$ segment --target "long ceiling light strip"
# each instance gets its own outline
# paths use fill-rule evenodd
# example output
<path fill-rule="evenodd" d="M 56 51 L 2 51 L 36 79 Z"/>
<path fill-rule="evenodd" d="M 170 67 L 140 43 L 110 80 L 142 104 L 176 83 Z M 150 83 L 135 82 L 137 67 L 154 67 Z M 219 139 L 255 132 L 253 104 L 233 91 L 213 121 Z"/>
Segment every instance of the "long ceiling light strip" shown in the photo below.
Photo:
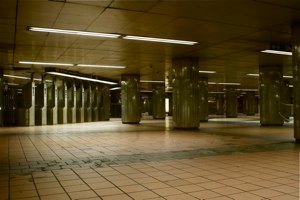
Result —
<path fill-rule="evenodd" d="M 275 54 L 282 55 L 286 55 L 291 56 L 292 54 L 292 52 L 286 51 L 272 50 L 268 50 L 270 49 L 261 51 L 263 53 Z"/>
<path fill-rule="evenodd" d="M 3 74 L 4 77 L 11 78 L 22 79 L 29 80 L 32 78 L 28 77 L 20 76 L 5 74 Z M 35 81 L 42 81 L 42 79 L 34 78 L 32 79 Z M 44 80 L 47 82 L 53 82 L 50 80 Z"/>
<path fill-rule="evenodd" d="M 71 30 L 61 29 L 46 28 L 34 27 L 33 27 L 28 27 L 28 30 L 38 32 L 56 33 L 61 34 L 79 35 L 84 36 L 102 37 L 109 38 L 118 38 L 122 35 L 119 34 L 103 33 L 94 32 L 80 31 Z"/>
<path fill-rule="evenodd" d="M 283 78 L 287 78 L 292 79 L 293 77 L 294 76 L 284 75 L 283 74 Z M 259 74 L 247 74 L 247 76 L 250 76 L 259 77 Z"/>
<path fill-rule="evenodd" d="M 102 65 L 97 65 L 83 64 L 76 64 L 76 66 L 80 67 L 84 67 L 99 68 L 109 68 L 122 69 L 127 67 L 125 66 L 116 66 Z"/>
<path fill-rule="evenodd" d="M 120 87 L 115 87 L 110 89 L 111 91 L 116 90 L 120 90 L 122 88 Z"/>
<path fill-rule="evenodd" d="M 241 83 L 218 83 L 216 84 L 223 85 L 241 85 Z"/>
<path fill-rule="evenodd" d="M 24 64 L 35 65 L 41 65 L 56 66 L 74 66 L 74 64 L 64 63 L 59 63 L 41 62 L 25 61 L 19 61 L 20 64 Z"/>
<path fill-rule="evenodd" d="M 85 77 L 78 76 L 64 73 L 56 72 L 46 72 L 49 74 L 60 76 L 72 78 L 74 78 L 87 81 L 97 82 L 111 85 L 115 85 L 118 83 L 107 81 L 96 79 Z"/>
<path fill-rule="evenodd" d="M 199 73 L 212 74 L 216 73 L 216 71 L 199 71 Z"/>
<path fill-rule="evenodd" d="M 129 36 L 124 36 L 123 39 L 134 40 L 144 41 L 153 42 L 167 43 L 178 44 L 189 45 L 193 45 L 197 44 L 197 42 L 191 41 L 180 40 L 170 39 L 157 38 L 149 37 L 135 36 L 127 35 Z"/>

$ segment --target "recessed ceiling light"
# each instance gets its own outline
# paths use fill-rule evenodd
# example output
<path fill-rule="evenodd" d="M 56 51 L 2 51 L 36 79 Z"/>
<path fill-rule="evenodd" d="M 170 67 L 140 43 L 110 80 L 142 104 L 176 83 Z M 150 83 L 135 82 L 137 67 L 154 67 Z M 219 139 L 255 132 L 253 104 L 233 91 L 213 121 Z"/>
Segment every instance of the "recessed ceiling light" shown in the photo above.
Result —
<path fill-rule="evenodd" d="M 216 73 L 216 71 L 199 71 L 199 73 L 203 73 L 210 74 Z"/>
<path fill-rule="evenodd" d="M 209 85 L 214 85 L 218 83 L 215 82 L 208 82 Z"/>
<path fill-rule="evenodd" d="M 59 29 L 48 28 L 32 27 L 28 27 L 28 30 L 32 31 L 41 32 L 53 33 L 62 34 L 78 35 L 83 36 L 103 37 L 108 38 L 118 38 L 122 35 L 119 34 L 103 33 L 94 32 L 78 31 L 73 30 Z"/>
<path fill-rule="evenodd" d="M 111 90 L 120 90 L 122 88 L 120 87 L 115 87 L 113 88 L 109 89 Z"/>
<path fill-rule="evenodd" d="M 116 66 L 102 65 L 97 65 L 83 64 L 77 64 L 76 66 L 80 67 L 84 67 L 99 68 L 114 68 L 119 69 L 126 68 L 126 66 Z"/>
<path fill-rule="evenodd" d="M 80 80 L 84 80 L 89 81 L 102 83 L 107 84 L 113 85 L 117 84 L 117 83 L 109 81 L 107 81 L 96 79 L 85 77 L 78 76 L 65 73 L 57 72 L 46 72 L 53 75 L 54 75 L 66 77 L 80 79 Z"/>
<path fill-rule="evenodd" d="M 149 37 L 135 36 L 127 35 L 129 36 L 124 36 L 123 39 L 135 40 L 144 41 L 155 42 L 166 43 L 177 44 L 190 45 L 194 45 L 198 43 L 199 42 L 189 41 L 181 40 L 169 39 L 157 38 Z"/>
<path fill-rule="evenodd" d="M 247 76 L 252 76 L 259 77 L 259 74 L 247 74 Z"/>
<path fill-rule="evenodd" d="M 163 83 L 166 81 L 161 81 L 147 80 L 140 80 L 140 82 L 145 83 Z"/>
<path fill-rule="evenodd" d="M 57 63 L 41 62 L 25 61 L 19 61 L 20 64 L 25 64 L 36 65 L 40 65 L 55 66 L 74 66 L 74 64 L 64 63 Z"/>
<path fill-rule="evenodd" d="M 241 83 L 218 83 L 216 84 L 225 85 L 241 85 Z"/>
<path fill-rule="evenodd" d="M 295 87 L 293 85 L 289 85 L 290 88 Z"/>
<path fill-rule="evenodd" d="M 292 79 L 294 77 L 292 76 L 283 76 L 283 78 L 287 78 Z"/>
<path fill-rule="evenodd" d="M 264 53 L 275 54 L 283 55 L 287 55 L 291 56 L 292 54 L 292 52 L 285 51 L 273 50 L 264 50 L 260 52 Z"/>
<path fill-rule="evenodd" d="M 243 91 L 254 92 L 258 91 L 258 89 L 236 89 L 239 91 Z"/>

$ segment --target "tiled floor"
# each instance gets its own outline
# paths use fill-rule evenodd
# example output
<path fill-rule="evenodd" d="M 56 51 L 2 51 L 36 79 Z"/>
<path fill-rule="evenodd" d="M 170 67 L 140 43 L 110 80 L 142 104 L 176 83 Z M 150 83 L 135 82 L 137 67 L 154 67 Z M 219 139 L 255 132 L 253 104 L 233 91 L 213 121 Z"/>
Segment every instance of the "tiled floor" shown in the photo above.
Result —
<path fill-rule="evenodd" d="M 219 120 L 202 123 L 199 130 L 173 130 L 171 120 L 143 120 L 140 125 L 124 125 L 117 119 L 106 122 L 20 128 L 0 128 L 0 199 L 52 199 L 56 200 L 71 199 L 106 199 L 110 200 L 141 199 L 177 199 L 182 200 L 195 199 L 224 200 L 228 199 L 245 200 L 299 200 L 299 147 L 294 143 L 292 125 L 281 127 L 260 127 L 255 118 L 244 118 L 227 121 Z"/>

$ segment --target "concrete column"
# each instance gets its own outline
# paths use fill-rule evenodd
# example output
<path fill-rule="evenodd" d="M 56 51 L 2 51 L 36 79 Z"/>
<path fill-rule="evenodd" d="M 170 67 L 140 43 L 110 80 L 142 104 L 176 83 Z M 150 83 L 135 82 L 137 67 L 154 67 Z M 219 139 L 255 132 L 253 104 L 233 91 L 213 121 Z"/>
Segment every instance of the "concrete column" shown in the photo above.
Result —
<path fill-rule="evenodd" d="M 91 122 L 92 120 L 92 105 L 93 101 L 92 96 L 92 89 L 90 84 L 89 83 L 86 89 L 85 90 L 84 97 L 85 101 L 84 99 L 85 106 L 84 111 L 84 121 L 87 122 Z"/>
<path fill-rule="evenodd" d="M 169 103 L 169 111 L 168 116 L 172 116 L 173 114 L 173 94 L 172 93 L 168 93 Z"/>
<path fill-rule="evenodd" d="M 227 87 L 226 90 L 226 117 L 229 118 L 236 118 L 238 114 L 238 107 L 237 94 L 236 87 Z"/>
<path fill-rule="evenodd" d="M 256 111 L 256 103 L 255 92 L 246 92 L 245 99 L 245 114 L 249 116 L 255 115 Z"/>
<path fill-rule="evenodd" d="M 216 114 L 219 115 L 224 115 L 224 94 L 222 93 L 218 94 L 217 93 L 216 100 Z"/>
<path fill-rule="evenodd" d="M 292 88 L 289 87 L 289 85 L 290 85 L 288 81 L 284 81 L 282 86 L 281 93 L 281 113 L 286 119 L 288 121 L 290 116 L 292 115 L 292 95 L 293 93 Z"/>
<path fill-rule="evenodd" d="M 36 89 L 36 93 L 35 98 L 36 98 L 35 105 L 35 125 L 47 125 L 47 84 L 45 83 L 44 76 L 42 76 L 42 80 L 41 84 L 37 85 Z"/>
<path fill-rule="evenodd" d="M 92 88 L 92 96 L 93 100 L 92 105 L 92 121 L 94 122 L 99 121 L 99 109 L 101 97 L 99 91 L 99 87 L 94 85 Z"/>
<path fill-rule="evenodd" d="M 200 113 L 199 118 L 200 116 L 200 121 L 206 122 L 207 120 L 208 122 L 208 78 L 206 77 L 202 77 L 199 79 L 200 83 L 200 93 L 199 91 L 200 99 L 199 101 L 200 105 Z"/>
<path fill-rule="evenodd" d="M 67 102 L 68 100 L 67 107 L 67 122 L 70 123 L 76 123 L 76 93 L 76 86 L 74 82 L 72 82 L 67 84 Z"/>
<path fill-rule="evenodd" d="M 260 66 L 259 68 L 260 72 L 260 84 L 259 82 L 260 88 L 260 121 L 261 125 L 283 125 L 284 121 L 283 117 L 280 115 L 281 109 L 280 111 L 281 105 L 281 92 L 283 76 L 283 70 L 281 65 L 268 65 L 264 66 Z"/>
<path fill-rule="evenodd" d="M 83 123 L 84 121 L 84 105 L 85 107 L 84 100 L 84 87 L 82 83 L 79 83 L 78 87 L 76 89 L 76 122 L 79 123 Z"/>
<path fill-rule="evenodd" d="M 199 62 L 197 58 L 185 58 L 181 59 L 177 59 L 173 60 L 173 116 L 174 128 L 198 128 L 200 121 L 199 115 L 200 115 L 199 101 L 200 97 L 200 85 Z"/>
<path fill-rule="evenodd" d="M 32 80 L 26 84 L 22 89 L 22 93 L 20 102 L 20 106 L 17 110 L 17 125 L 22 126 L 34 126 L 35 124 L 35 84 L 33 80 Z"/>
<path fill-rule="evenodd" d="M 140 121 L 141 116 L 140 107 L 140 76 L 137 74 L 130 74 L 128 75 L 122 75 L 121 86 L 121 91 L 122 111 L 122 123 L 129 123 L 138 124 Z"/>
<path fill-rule="evenodd" d="M 152 98 L 153 114 L 153 118 L 156 119 L 164 119 L 165 117 L 165 96 L 166 98 L 165 91 L 165 85 L 163 84 L 153 84 Z"/>
<path fill-rule="evenodd" d="M 292 27 L 292 31 L 293 51 L 293 85 L 294 83 L 293 92 L 293 101 L 294 107 L 293 105 L 294 121 L 294 137 L 296 140 L 296 142 L 300 142 L 300 23 L 294 23 Z"/>
<path fill-rule="evenodd" d="M 3 117 L 4 113 L 3 114 L 4 106 L 3 91 L 4 90 L 3 86 L 4 88 L 3 70 L 0 69 L 0 126 L 3 126 L 4 125 L 4 121 Z"/>
<path fill-rule="evenodd" d="M 57 81 L 55 77 L 52 82 L 47 86 L 47 125 L 56 125 L 57 123 L 57 103 L 58 105 L 57 95 L 58 91 L 57 86 Z"/>
<path fill-rule="evenodd" d="M 68 91 L 67 84 L 65 80 L 63 80 L 61 85 L 58 86 L 58 124 L 66 124 L 68 121 L 67 111 L 68 105 Z"/>
<path fill-rule="evenodd" d="M 100 108 L 99 119 L 101 121 L 108 121 L 110 118 L 110 88 L 106 85 L 102 85 L 104 86 L 101 86 L 100 94 L 101 94 Z"/>

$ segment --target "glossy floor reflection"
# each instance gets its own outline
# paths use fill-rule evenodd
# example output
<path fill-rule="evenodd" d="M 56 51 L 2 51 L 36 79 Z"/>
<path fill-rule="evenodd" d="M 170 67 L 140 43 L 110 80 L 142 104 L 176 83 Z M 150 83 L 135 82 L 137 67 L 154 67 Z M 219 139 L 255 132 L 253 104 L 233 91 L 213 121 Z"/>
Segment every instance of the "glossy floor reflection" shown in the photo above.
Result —
<path fill-rule="evenodd" d="M 118 118 L 107 122 L 60 125 L 53 126 L 1 128 L 0 133 L 0 195 L 0 199 L 128 199 L 223 199 L 250 200 L 261 199 L 288 200 L 299 199 L 299 147 L 294 142 L 292 125 L 287 125 L 280 127 L 260 127 L 257 117 L 243 117 L 236 119 L 213 119 L 206 123 L 201 123 L 199 130 L 174 130 L 170 119 L 165 120 L 143 120 L 140 125 L 123 125 Z"/>

